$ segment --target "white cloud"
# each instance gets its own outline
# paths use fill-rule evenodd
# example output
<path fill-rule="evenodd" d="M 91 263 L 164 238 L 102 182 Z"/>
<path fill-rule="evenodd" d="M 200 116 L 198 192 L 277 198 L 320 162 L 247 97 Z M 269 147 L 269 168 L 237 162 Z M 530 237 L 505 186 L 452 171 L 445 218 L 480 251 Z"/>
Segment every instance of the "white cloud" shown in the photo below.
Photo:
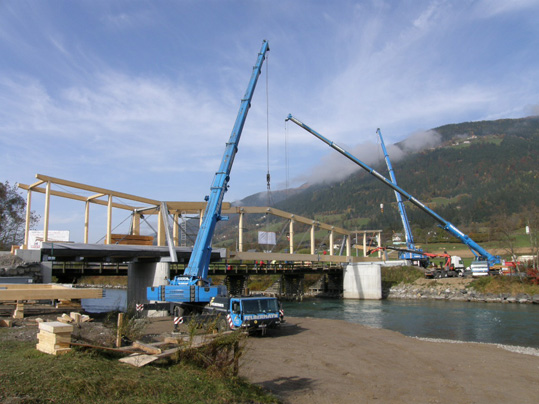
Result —
<path fill-rule="evenodd" d="M 534 8 L 539 6 L 539 0 L 482 0 L 477 4 L 476 13 L 479 17 L 488 18 L 503 14 L 520 12 L 527 9 Z"/>

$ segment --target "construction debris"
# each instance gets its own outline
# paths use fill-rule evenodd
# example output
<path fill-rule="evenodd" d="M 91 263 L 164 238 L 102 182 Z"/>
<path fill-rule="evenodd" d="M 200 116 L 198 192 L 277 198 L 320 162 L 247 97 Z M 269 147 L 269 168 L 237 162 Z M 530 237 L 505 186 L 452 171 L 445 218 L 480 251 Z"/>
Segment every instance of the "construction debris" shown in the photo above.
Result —
<path fill-rule="evenodd" d="M 0 327 L 12 327 L 12 320 L 10 319 L 0 319 Z"/>
<path fill-rule="evenodd" d="M 71 312 L 70 315 L 65 314 L 65 313 L 61 315 L 63 316 L 57 317 L 57 321 L 67 324 L 72 324 L 70 323 L 78 324 L 92 321 L 92 319 L 87 315 L 82 315 L 81 313 L 75 312 Z"/>
<path fill-rule="evenodd" d="M 14 312 L 13 314 L 13 318 L 16 319 L 20 319 L 24 318 L 24 303 L 19 301 L 17 301 L 16 307 Z"/>
<path fill-rule="evenodd" d="M 66 353 L 70 351 L 71 335 L 73 329 L 72 325 L 61 322 L 40 322 L 39 327 L 40 332 L 37 335 L 39 341 L 36 347 L 39 351 L 49 354 L 58 355 Z"/>
<path fill-rule="evenodd" d="M 216 334 L 197 335 L 190 339 L 187 337 L 181 338 L 165 338 L 165 340 L 161 342 L 146 344 L 136 341 L 132 346 L 124 348 L 131 350 L 136 349 L 143 351 L 145 353 L 134 353 L 129 356 L 119 359 L 119 361 L 137 367 L 142 367 L 157 360 L 169 358 L 181 350 L 199 348 L 212 342 L 214 338 L 220 335 L 231 333 L 231 331 L 224 332 L 226 333 Z"/>

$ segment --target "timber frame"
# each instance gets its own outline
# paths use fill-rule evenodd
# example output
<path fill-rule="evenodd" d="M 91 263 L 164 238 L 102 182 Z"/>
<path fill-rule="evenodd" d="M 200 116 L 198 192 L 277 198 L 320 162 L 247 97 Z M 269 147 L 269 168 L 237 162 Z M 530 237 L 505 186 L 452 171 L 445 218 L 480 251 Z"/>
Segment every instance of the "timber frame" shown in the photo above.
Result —
<path fill-rule="evenodd" d="M 158 214 L 157 246 L 179 246 L 179 226 L 173 226 L 172 236 L 168 231 L 167 219 L 169 214 L 173 215 L 175 224 L 181 215 L 190 214 L 199 215 L 201 221 L 206 206 L 206 202 L 185 202 L 171 201 L 165 202 L 57 178 L 40 174 L 36 174 L 37 181 L 30 185 L 18 183 L 19 188 L 27 191 L 25 237 L 23 249 L 27 249 L 30 227 L 31 198 L 33 192 L 45 194 L 45 205 L 43 219 L 43 242 L 48 242 L 49 220 L 50 197 L 55 196 L 84 202 L 85 206 L 84 225 L 84 239 L 83 243 L 88 244 L 90 203 L 107 207 L 107 218 L 105 244 L 113 244 L 112 237 L 112 208 L 131 211 L 132 215 L 132 235 L 140 235 L 140 216 Z M 360 256 L 358 250 L 363 249 L 363 256 L 367 257 L 367 234 L 372 234 L 376 236 L 377 246 L 381 246 L 381 230 L 351 231 L 277 209 L 269 207 L 232 207 L 230 203 L 223 202 L 222 207 L 222 214 L 239 214 L 238 250 L 235 255 L 249 254 L 243 252 L 243 223 L 245 214 L 269 214 L 289 220 L 289 254 L 294 254 L 294 223 L 301 223 L 311 226 L 310 233 L 310 250 L 311 256 L 317 254 L 315 246 L 315 229 L 326 229 L 329 233 L 329 256 L 324 260 L 349 261 L 352 247 L 356 250 L 356 256 Z M 346 241 L 346 257 L 334 257 L 335 235 L 341 235 Z M 89 196 L 83 196 L 72 193 L 50 189 L 55 185 L 93 193 Z M 115 203 L 112 198 L 120 198 L 128 203 Z M 361 233 L 363 237 L 363 245 L 358 245 L 358 237 Z M 353 236 L 356 242 L 352 245 Z M 167 214 L 163 215 L 164 210 Z"/>

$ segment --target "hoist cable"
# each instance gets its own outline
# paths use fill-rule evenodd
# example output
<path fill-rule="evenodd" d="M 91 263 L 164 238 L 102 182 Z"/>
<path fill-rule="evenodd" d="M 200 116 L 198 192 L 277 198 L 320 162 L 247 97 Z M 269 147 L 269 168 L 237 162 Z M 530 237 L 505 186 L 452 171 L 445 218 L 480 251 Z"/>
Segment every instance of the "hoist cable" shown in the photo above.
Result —
<path fill-rule="evenodd" d="M 285 153 L 285 195 L 286 199 L 288 199 L 289 193 L 289 169 L 288 148 L 288 121 L 285 121 L 285 137 L 284 139 L 285 145 L 284 149 Z"/>
<path fill-rule="evenodd" d="M 270 163 L 270 141 L 269 118 L 269 58 L 267 58 L 266 63 L 266 129 L 267 145 L 266 149 L 267 169 L 266 179 L 267 183 L 267 196 L 268 206 L 271 206 L 271 186 Z"/>

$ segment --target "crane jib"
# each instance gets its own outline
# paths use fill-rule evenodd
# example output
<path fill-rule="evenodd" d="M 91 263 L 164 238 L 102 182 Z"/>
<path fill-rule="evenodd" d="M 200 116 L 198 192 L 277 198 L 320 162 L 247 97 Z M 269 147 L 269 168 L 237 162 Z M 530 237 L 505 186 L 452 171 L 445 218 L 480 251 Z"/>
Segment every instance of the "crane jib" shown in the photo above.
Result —
<path fill-rule="evenodd" d="M 216 224 L 221 218 L 221 209 L 223 199 L 228 187 L 228 182 L 230 178 L 230 174 L 248 112 L 250 108 L 251 102 L 258 79 L 261 73 L 261 68 L 267 51 L 269 51 L 269 46 L 268 41 L 264 40 L 260 51 L 257 57 L 257 61 L 253 69 L 245 94 L 241 100 L 239 111 L 228 141 L 226 145 L 222 160 L 211 186 L 211 192 L 207 200 L 207 204 L 200 228 L 196 238 L 191 256 L 187 267 L 184 272 L 184 276 L 190 276 L 193 280 L 200 279 L 207 280 L 211 251 L 211 242 L 215 229 Z"/>
<path fill-rule="evenodd" d="M 407 199 L 442 224 L 442 228 L 449 232 L 470 248 L 474 254 L 478 254 L 483 260 L 487 261 L 491 264 L 496 264 L 501 262 L 501 257 L 493 255 L 480 246 L 469 237 L 463 233 L 450 223 L 398 186 L 352 155 L 323 136 L 289 114 L 286 121 L 290 120 L 327 144 L 360 166 L 371 174 L 394 190 L 398 192 Z"/>

